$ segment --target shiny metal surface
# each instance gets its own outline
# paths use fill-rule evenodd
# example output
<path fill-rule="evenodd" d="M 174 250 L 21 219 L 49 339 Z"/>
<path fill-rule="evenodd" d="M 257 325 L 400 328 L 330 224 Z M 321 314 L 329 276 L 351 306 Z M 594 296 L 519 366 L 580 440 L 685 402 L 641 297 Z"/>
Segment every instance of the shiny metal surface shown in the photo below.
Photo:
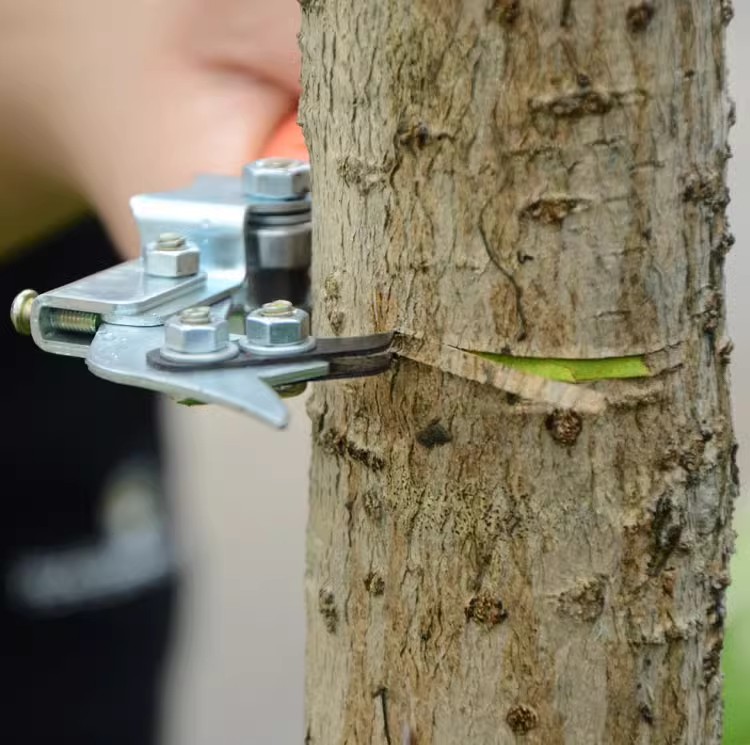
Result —
<path fill-rule="evenodd" d="M 287 301 L 279 300 L 265 305 L 249 313 L 246 318 L 246 337 L 239 342 L 245 350 L 259 355 L 274 356 L 285 356 L 302 352 L 311 349 L 315 346 L 315 339 L 310 336 L 310 317 L 306 311 L 295 307 Z"/>
<path fill-rule="evenodd" d="M 310 168 L 309 163 L 300 160 L 283 158 L 267 158 L 247 164 L 244 168 L 242 178 L 243 190 L 247 195 L 282 200 L 299 198 L 310 192 Z"/>
<path fill-rule="evenodd" d="M 281 429 L 288 423 L 288 413 L 285 405 L 270 386 L 287 385 L 311 378 L 324 376 L 328 370 L 327 362 L 287 363 L 260 368 L 228 370 L 194 370 L 187 372 L 168 372 L 149 367 L 146 360 L 146 351 L 162 345 L 163 331 L 159 328 L 140 328 L 103 324 L 91 343 L 86 361 L 89 368 L 95 375 L 112 382 L 159 391 L 176 398 L 185 398 L 222 405 L 252 416 Z"/>
<path fill-rule="evenodd" d="M 252 225 L 247 234 L 247 261 L 249 269 L 309 269 L 312 260 L 311 239 L 312 223 L 308 220 L 292 224 L 276 225 L 262 224 Z"/>
<path fill-rule="evenodd" d="M 161 325 L 166 319 L 186 306 L 217 300 L 230 294 L 234 283 L 201 274 L 191 277 L 172 279 L 149 276 L 144 270 L 143 261 L 139 259 L 115 266 L 38 296 L 31 307 L 30 327 L 35 343 L 45 351 L 64 355 L 85 356 L 88 341 L 80 335 L 67 334 L 50 320 L 58 310 L 69 310 L 97 314 L 104 322 L 141 326 Z"/>
<path fill-rule="evenodd" d="M 163 236 L 175 236 L 179 234 L 165 233 L 155 242 L 148 245 L 144 253 L 146 272 L 149 276 L 175 278 L 196 275 L 200 267 L 200 251 L 196 245 L 180 237 L 170 240 L 163 240 Z"/>
<path fill-rule="evenodd" d="M 11 322 L 17 333 L 27 336 L 31 334 L 31 317 L 32 305 L 38 294 L 35 290 L 25 289 L 18 294 L 14 299 L 11 306 L 10 315 Z"/>
<path fill-rule="evenodd" d="M 229 328 L 227 320 L 223 319 L 213 320 L 210 316 L 210 310 L 204 306 L 199 306 L 206 311 L 207 319 L 197 322 L 189 315 L 190 311 L 195 311 L 195 308 L 187 309 L 169 319 L 165 325 L 164 338 L 166 349 L 187 354 L 202 354 L 216 352 L 226 347 L 229 342 Z"/>

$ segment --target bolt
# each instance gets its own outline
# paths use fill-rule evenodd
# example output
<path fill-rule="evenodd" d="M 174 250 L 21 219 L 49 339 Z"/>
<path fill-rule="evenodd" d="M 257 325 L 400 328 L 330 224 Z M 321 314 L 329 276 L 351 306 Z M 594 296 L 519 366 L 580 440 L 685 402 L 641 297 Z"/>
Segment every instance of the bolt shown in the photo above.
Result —
<path fill-rule="evenodd" d="M 46 330 L 95 335 L 101 321 L 99 314 L 62 308 L 47 308 L 43 309 L 43 315 L 40 320 Z M 31 335 L 31 314 L 34 301 L 38 295 L 34 290 L 24 290 L 16 296 L 11 307 L 10 317 L 14 327 L 19 334 L 26 335 Z"/>
<path fill-rule="evenodd" d="M 178 250 L 184 247 L 186 243 L 186 240 L 184 236 L 178 233 L 172 232 L 166 232 L 159 235 L 156 242 L 156 247 L 158 250 L 169 251 Z"/>
<path fill-rule="evenodd" d="M 170 278 L 179 278 L 197 274 L 200 267 L 200 251 L 198 246 L 187 240 L 185 236 L 172 232 L 164 232 L 159 235 L 156 240 L 147 245 L 144 257 L 146 273 L 152 276 Z"/>
<path fill-rule="evenodd" d="M 296 354 L 315 347 L 315 339 L 310 336 L 310 319 L 308 313 L 286 300 L 279 300 L 266 304 L 248 314 L 246 318 L 246 338 L 240 342 L 246 350 L 256 354 L 267 355 L 283 355 Z"/>
<path fill-rule="evenodd" d="M 197 325 L 210 324 L 212 319 L 209 306 L 197 306 L 185 309 L 180 314 L 180 319 L 183 323 L 191 325 Z"/>
<path fill-rule="evenodd" d="M 264 198 L 281 200 L 300 199 L 310 191 L 310 168 L 307 162 L 299 160 L 279 158 L 269 158 L 256 161 L 245 166 L 243 173 L 243 189 L 246 194 Z"/>
<path fill-rule="evenodd" d="M 38 294 L 35 290 L 27 289 L 20 292 L 13 301 L 10 312 L 10 319 L 17 333 L 28 336 L 31 332 L 31 312 L 33 303 Z"/>
<path fill-rule="evenodd" d="M 175 316 L 169 319 L 165 325 L 165 344 L 161 354 L 175 352 L 180 354 L 197 355 L 212 355 L 216 353 L 229 354 L 233 347 L 236 354 L 236 346 L 230 344 L 228 321 L 221 319 L 213 319 L 210 312 L 210 308 L 206 306 L 198 306 L 185 309 Z"/>
<path fill-rule="evenodd" d="M 266 317 L 287 317 L 292 315 L 294 311 L 294 306 L 289 300 L 277 300 L 272 302 L 264 303 L 259 312 Z"/>

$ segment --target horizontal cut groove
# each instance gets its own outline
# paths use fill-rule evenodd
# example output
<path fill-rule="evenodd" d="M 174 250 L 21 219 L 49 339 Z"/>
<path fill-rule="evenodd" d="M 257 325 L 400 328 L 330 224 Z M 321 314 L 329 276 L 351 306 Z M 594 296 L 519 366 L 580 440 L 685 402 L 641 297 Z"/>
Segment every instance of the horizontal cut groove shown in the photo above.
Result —
<path fill-rule="evenodd" d="M 651 377 L 652 373 L 643 355 L 595 359 L 574 359 L 552 358 L 518 357 L 510 355 L 472 352 L 481 357 L 526 373 L 548 379 L 571 383 L 593 382 L 599 380 L 612 380 Z"/>
<path fill-rule="evenodd" d="M 678 344 L 646 354 L 609 358 L 577 359 L 541 359 L 468 351 L 450 345 L 437 343 L 397 334 L 393 351 L 400 356 L 463 378 L 491 386 L 544 409 L 551 407 L 594 415 L 601 414 L 609 405 L 634 404 L 640 399 L 650 400 L 657 396 L 662 374 L 676 369 L 682 365 L 682 345 Z M 626 388 L 618 388 L 604 392 L 589 385 L 598 381 L 609 381 L 610 385 L 631 386 Z M 644 381 L 650 381 L 648 390 L 641 390 Z M 548 375 L 538 374 L 540 369 Z"/>

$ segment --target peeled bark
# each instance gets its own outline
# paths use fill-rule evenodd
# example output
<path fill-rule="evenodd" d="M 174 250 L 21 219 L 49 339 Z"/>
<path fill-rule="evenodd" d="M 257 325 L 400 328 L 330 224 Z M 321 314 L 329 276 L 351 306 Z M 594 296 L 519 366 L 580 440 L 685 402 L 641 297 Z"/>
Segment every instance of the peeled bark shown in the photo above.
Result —
<path fill-rule="evenodd" d="M 417 744 L 527 743 L 719 743 L 721 738 L 721 651 L 733 500 L 738 490 L 726 376 L 730 344 L 724 335 L 723 258 L 732 242 L 725 219 L 727 132 L 732 116 L 725 86 L 724 29 L 732 13 L 728 1 L 514 0 L 303 0 L 303 119 L 314 175 L 314 278 L 317 333 L 347 335 L 397 329 L 399 358 L 393 372 L 379 378 L 318 386 L 310 404 L 314 436 L 308 548 L 307 742 L 323 744 L 399 743 L 406 726 Z M 574 386 L 507 369 L 471 353 L 479 351 L 542 359 L 638 356 L 652 370 L 648 378 L 598 380 Z"/>

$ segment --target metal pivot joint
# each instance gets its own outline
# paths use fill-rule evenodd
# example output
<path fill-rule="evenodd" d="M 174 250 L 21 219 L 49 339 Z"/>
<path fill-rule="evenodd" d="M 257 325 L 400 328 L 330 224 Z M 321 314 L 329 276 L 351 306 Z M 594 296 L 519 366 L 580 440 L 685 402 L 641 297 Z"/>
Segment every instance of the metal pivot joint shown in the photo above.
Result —
<path fill-rule="evenodd" d="M 308 163 L 292 159 L 270 158 L 245 165 L 242 176 L 242 189 L 247 196 L 257 201 L 257 208 L 247 215 L 245 230 L 250 306 L 259 306 L 282 296 L 301 308 L 308 305 L 312 226 L 311 222 L 310 171 Z"/>
<path fill-rule="evenodd" d="M 38 296 L 33 290 L 23 290 L 12 303 L 11 320 L 18 333 L 29 334 L 43 351 L 84 358 L 92 373 L 110 381 L 159 391 L 179 399 L 190 399 L 219 404 L 253 415 L 274 426 L 283 427 L 289 416 L 280 396 L 298 395 L 307 381 L 373 375 L 389 368 L 392 334 L 326 339 L 312 337 L 308 306 L 309 270 L 311 259 L 310 165 L 301 161 L 277 158 L 251 162 L 238 177 L 204 175 L 184 190 L 132 197 L 131 207 L 140 232 L 142 253 L 139 259 L 121 264 Z M 242 332 L 230 321 L 238 311 L 245 320 Z"/>

